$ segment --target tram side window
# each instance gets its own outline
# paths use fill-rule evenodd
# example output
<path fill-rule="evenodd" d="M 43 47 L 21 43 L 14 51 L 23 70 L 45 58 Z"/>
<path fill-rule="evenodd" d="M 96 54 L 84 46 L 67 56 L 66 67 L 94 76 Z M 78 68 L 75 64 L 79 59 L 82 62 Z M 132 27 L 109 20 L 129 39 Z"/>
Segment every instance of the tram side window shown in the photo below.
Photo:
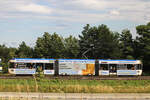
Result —
<path fill-rule="evenodd" d="M 127 64 L 127 69 L 130 70 L 135 70 L 136 69 L 136 65 L 132 64 Z"/>
<path fill-rule="evenodd" d="M 26 66 L 28 69 L 32 69 L 36 68 L 35 63 L 27 63 Z"/>
<path fill-rule="evenodd" d="M 108 70 L 108 64 L 100 64 L 100 68 L 98 69 L 103 70 Z"/>
<path fill-rule="evenodd" d="M 117 68 L 117 64 L 110 64 L 109 66 L 110 72 L 116 72 Z"/>
<path fill-rule="evenodd" d="M 45 69 L 48 70 L 53 70 L 54 69 L 53 65 L 55 64 L 52 63 L 46 63 L 45 65 Z"/>
<path fill-rule="evenodd" d="M 9 68 L 17 68 L 22 69 L 26 68 L 26 64 L 24 63 L 10 63 Z"/>
<path fill-rule="evenodd" d="M 43 70 L 44 68 L 44 64 L 42 63 L 36 63 L 36 66 L 37 70 Z"/>
<path fill-rule="evenodd" d="M 26 69 L 26 64 L 24 63 L 17 63 L 19 64 L 15 64 L 15 68 L 24 69 Z"/>
<path fill-rule="evenodd" d="M 118 64 L 117 66 L 117 70 L 127 70 L 127 65 L 125 64 Z"/>

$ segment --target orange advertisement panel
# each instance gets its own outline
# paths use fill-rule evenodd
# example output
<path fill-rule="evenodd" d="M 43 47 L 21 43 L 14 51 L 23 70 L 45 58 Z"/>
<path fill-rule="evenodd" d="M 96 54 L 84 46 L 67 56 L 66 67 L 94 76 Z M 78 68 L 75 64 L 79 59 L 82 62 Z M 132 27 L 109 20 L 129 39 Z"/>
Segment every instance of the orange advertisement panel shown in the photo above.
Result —
<path fill-rule="evenodd" d="M 83 69 L 82 71 L 82 75 L 94 75 L 95 69 L 95 64 L 86 64 L 86 69 Z"/>

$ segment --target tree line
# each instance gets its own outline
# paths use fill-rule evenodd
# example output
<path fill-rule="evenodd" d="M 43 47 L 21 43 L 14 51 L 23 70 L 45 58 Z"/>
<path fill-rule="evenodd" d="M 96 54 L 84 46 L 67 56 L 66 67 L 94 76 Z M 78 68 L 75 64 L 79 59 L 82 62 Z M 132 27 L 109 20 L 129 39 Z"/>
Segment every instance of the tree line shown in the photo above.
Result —
<path fill-rule="evenodd" d="M 6 70 L 7 68 L 9 59 L 14 58 L 53 58 L 57 59 L 62 58 L 67 58 L 74 59 L 72 58 L 83 59 L 134 59 L 138 59 L 143 61 L 144 67 L 145 70 L 150 69 L 148 66 L 150 65 L 150 22 L 145 25 L 140 25 L 136 26 L 136 38 L 133 38 L 133 36 L 129 29 L 125 29 L 120 33 L 111 31 L 106 25 L 102 24 L 98 26 L 91 26 L 88 24 L 83 27 L 81 34 L 77 37 L 70 36 L 65 38 L 61 36 L 56 33 L 51 34 L 47 32 L 44 33 L 43 36 L 37 38 L 34 48 L 27 45 L 24 41 L 20 44 L 18 48 L 16 48 L 8 47 L 4 45 L 0 45 L 0 58 L 2 59 L 3 63 L 2 63 Z"/>

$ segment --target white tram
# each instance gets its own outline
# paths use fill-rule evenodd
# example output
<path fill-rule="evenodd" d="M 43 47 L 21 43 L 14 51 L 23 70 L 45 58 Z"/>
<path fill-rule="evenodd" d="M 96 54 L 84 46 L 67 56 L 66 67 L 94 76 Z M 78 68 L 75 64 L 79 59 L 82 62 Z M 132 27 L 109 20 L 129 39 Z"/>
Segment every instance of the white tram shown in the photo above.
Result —
<path fill-rule="evenodd" d="M 139 60 L 99 60 L 99 75 L 119 75 L 117 76 L 126 75 L 141 75 L 142 73 L 142 62 Z"/>
<path fill-rule="evenodd" d="M 109 76 L 113 75 L 120 76 L 131 75 L 135 76 L 142 75 L 142 62 L 139 60 L 105 60 L 83 59 L 46 59 L 42 59 L 24 58 L 14 58 L 16 59 L 12 59 L 8 62 L 10 63 L 9 68 L 8 70 L 10 74 L 24 74 L 22 75 L 30 74 L 34 74 L 38 73 L 38 69 L 39 69 L 44 73 L 42 74 L 51 75 L 90 75 L 100 75 L 98 76 L 105 75 Z"/>
<path fill-rule="evenodd" d="M 16 59 L 11 59 L 9 62 L 10 65 L 9 66 L 8 70 L 10 74 L 17 74 L 15 75 L 20 74 L 24 74 L 22 75 L 29 74 L 35 74 L 37 73 L 37 69 L 38 69 L 42 70 L 44 74 L 53 75 L 54 73 L 54 59 L 41 59 L 25 58 L 14 58 Z"/>

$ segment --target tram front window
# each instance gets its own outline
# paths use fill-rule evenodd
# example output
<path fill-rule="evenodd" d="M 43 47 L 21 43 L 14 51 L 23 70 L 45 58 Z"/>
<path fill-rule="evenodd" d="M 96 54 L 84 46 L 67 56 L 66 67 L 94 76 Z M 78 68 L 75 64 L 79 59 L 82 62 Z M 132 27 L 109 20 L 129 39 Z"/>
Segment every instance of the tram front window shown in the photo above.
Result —
<path fill-rule="evenodd" d="M 137 66 L 137 70 L 142 70 L 142 65 L 140 64 L 135 65 Z"/>

